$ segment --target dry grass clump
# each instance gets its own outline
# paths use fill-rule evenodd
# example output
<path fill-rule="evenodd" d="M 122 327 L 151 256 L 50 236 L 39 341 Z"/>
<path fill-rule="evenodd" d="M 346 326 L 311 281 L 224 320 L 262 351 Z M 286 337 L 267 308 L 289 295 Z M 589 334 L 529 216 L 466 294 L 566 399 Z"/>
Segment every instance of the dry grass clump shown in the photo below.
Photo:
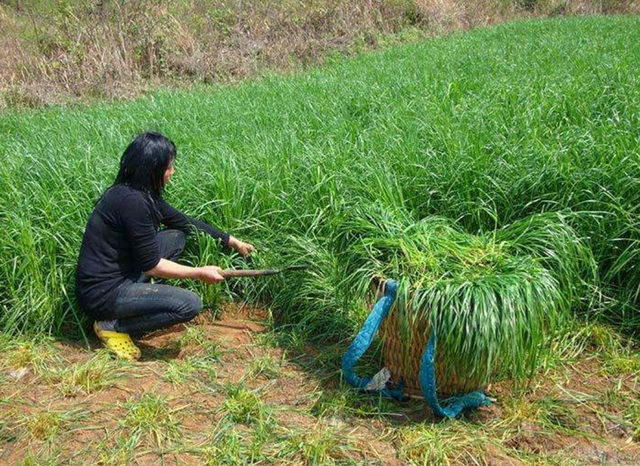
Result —
<path fill-rule="evenodd" d="M 534 15 L 551 16 L 562 14 L 624 13 L 638 11 L 638 2 L 582 0 L 477 0 L 464 2 L 460 0 L 304 0 L 229 1 L 183 0 L 179 2 L 158 2 L 151 0 L 110 1 L 16 0 L 0 5 L 0 47 L 5 51 L 0 58 L 0 106 L 38 106 L 44 104 L 65 102 L 82 97 L 131 97 L 158 86 L 231 81 L 259 75 L 270 69 L 289 70 L 321 62 L 333 53 L 349 53 L 389 42 L 389 36 L 405 40 L 425 35 L 446 33 Z"/>

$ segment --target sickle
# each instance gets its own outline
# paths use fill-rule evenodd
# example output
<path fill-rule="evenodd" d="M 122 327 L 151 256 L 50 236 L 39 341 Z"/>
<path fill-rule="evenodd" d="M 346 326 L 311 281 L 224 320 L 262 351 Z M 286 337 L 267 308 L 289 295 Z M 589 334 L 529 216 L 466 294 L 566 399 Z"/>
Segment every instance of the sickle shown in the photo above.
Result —
<path fill-rule="evenodd" d="M 300 265 L 293 265 L 280 269 L 262 269 L 258 270 L 242 269 L 233 269 L 221 270 L 220 273 L 225 279 L 228 278 L 256 277 L 266 276 L 278 274 L 282 272 L 289 271 L 296 271 L 303 270 L 308 268 L 308 266 Z"/>

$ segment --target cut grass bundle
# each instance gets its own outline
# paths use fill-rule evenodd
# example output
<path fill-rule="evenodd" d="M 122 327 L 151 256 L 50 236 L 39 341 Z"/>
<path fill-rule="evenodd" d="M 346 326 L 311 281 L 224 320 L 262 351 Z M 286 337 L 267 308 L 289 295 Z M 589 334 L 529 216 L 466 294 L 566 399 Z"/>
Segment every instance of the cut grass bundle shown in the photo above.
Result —
<path fill-rule="evenodd" d="M 434 327 L 438 334 L 436 369 L 439 392 L 453 394 L 482 388 L 498 376 L 510 376 L 517 382 L 527 377 L 535 368 L 546 338 L 572 305 L 572 293 L 565 291 L 578 277 L 582 265 L 574 258 L 575 249 L 582 254 L 576 257 L 589 257 L 572 230 L 553 224 L 551 217 L 544 222 L 533 221 L 489 234 L 473 235 L 461 231 L 442 218 L 428 217 L 416 222 L 404 211 L 388 212 L 373 208 L 356 213 L 353 223 L 342 225 L 349 232 L 352 256 L 360 259 L 351 263 L 352 267 L 358 265 L 349 280 L 355 288 L 363 290 L 373 282 L 380 283 L 389 278 L 397 279 L 400 285 L 396 305 L 381 326 L 385 360 L 396 380 L 404 380 L 409 392 L 420 395 L 418 379 L 420 360 Z M 560 264 L 556 267 L 544 267 L 553 260 Z"/>

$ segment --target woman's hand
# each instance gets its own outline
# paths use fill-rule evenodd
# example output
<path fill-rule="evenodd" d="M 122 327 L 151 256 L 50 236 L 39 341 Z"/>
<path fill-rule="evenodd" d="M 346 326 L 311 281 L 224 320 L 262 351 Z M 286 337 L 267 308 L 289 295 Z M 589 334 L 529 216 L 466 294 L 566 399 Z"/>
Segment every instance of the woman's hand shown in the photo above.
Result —
<path fill-rule="evenodd" d="M 233 247 L 236 251 L 244 257 L 246 257 L 256 249 L 252 244 L 238 240 L 238 239 L 232 236 L 229 239 L 229 246 Z"/>
<path fill-rule="evenodd" d="M 224 281 L 225 279 L 220 272 L 221 272 L 222 268 L 215 266 L 206 266 L 197 268 L 197 273 L 196 277 L 197 279 L 206 283 L 211 284 Z"/>

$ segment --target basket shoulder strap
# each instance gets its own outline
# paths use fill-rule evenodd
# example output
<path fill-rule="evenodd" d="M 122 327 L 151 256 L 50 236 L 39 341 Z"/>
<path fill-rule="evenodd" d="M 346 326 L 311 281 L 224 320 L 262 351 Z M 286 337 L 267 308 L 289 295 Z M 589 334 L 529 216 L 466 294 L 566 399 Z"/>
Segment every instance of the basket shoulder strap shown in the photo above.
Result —
<path fill-rule="evenodd" d="M 436 391 L 436 381 L 434 365 L 436 344 L 437 340 L 437 332 L 434 326 L 426 348 L 421 359 L 419 378 L 422 392 L 425 400 L 435 415 L 442 417 L 452 418 L 457 417 L 462 411 L 476 409 L 482 406 L 487 406 L 491 404 L 492 399 L 486 396 L 483 392 L 477 391 L 449 398 L 444 406 L 439 403 Z"/>
<path fill-rule="evenodd" d="M 394 389 L 376 389 L 372 390 L 367 387 L 373 379 L 370 377 L 360 377 L 354 372 L 354 367 L 357 362 L 366 352 L 370 346 L 377 331 L 380 325 L 388 313 L 396 299 L 397 289 L 397 284 L 394 280 L 389 280 L 385 283 L 384 292 L 382 298 L 377 302 L 354 340 L 348 348 L 342 359 L 342 370 L 345 380 L 353 387 L 387 397 L 402 399 L 402 384 Z"/>

